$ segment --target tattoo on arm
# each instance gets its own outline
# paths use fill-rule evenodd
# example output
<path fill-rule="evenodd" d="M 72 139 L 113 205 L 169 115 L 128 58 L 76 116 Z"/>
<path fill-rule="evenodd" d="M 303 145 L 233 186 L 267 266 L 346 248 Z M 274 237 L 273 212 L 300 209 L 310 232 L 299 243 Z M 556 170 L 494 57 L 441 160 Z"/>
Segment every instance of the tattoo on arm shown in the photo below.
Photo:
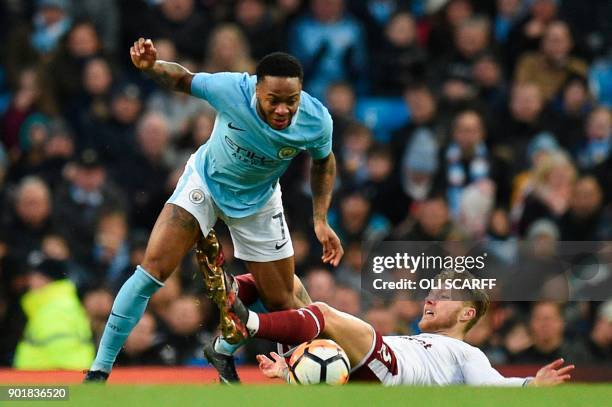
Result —
<path fill-rule="evenodd" d="M 179 64 L 173 62 L 169 62 L 158 60 L 152 68 L 146 71 L 147 75 L 151 77 L 155 82 L 164 87 L 175 91 L 179 91 L 190 94 L 191 90 L 191 82 L 194 74 Z"/>
<path fill-rule="evenodd" d="M 315 221 L 319 220 L 323 221 L 327 221 L 327 212 L 331 203 L 331 199 L 336 171 L 336 163 L 334 154 L 332 153 L 328 156 L 320 160 L 313 160 L 311 171 L 311 186 L 313 197 L 313 217 Z"/>
<path fill-rule="evenodd" d="M 185 210 L 175 205 L 171 205 L 172 209 L 171 217 L 169 221 L 175 224 L 180 227 L 186 231 L 191 232 L 195 232 L 199 227 L 198 223 L 194 216 Z"/>
<path fill-rule="evenodd" d="M 300 283 L 295 294 L 296 297 L 302 304 L 298 306 L 303 307 L 312 304 L 312 300 L 306 290 L 304 286 Z"/>

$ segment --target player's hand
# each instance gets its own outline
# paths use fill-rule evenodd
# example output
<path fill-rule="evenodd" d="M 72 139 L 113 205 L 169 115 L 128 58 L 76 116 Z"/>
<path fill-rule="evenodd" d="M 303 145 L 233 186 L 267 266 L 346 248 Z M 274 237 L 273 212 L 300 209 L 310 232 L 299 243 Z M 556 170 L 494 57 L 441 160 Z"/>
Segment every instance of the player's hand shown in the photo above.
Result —
<path fill-rule="evenodd" d="M 139 38 L 130 49 L 130 53 L 131 59 L 134 65 L 139 69 L 144 70 L 151 69 L 154 65 L 157 59 L 157 51 L 154 46 L 152 40 L 149 39 Z"/>
<path fill-rule="evenodd" d="M 259 368 L 266 377 L 271 378 L 280 378 L 287 381 L 288 375 L 288 367 L 285 361 L 285 359 L 275 352 L 271 352 L 271 356 L 273 360 L 261 354 L 256 356 L 257 360 L 259 364 Z"/>
<path fill-rule="evenodd" d="M 339 238 L 327 222 L 321 222 L 315 222 L 315 233 L 319 241 L 323 247 L 322 261 L 325 263 L 329 263 L 335 267 L 339 264 L 344 252 Z"/>
<path fill-rule="evenodd" d="M 562 359 L 558 359 L 553 362 L 541 368 L 537 373 L 534 379 L 528 385 L 539 387 L 546 386 L 554 386 L 568 381 L 571 377 L 569 373 L 576 367 L 572 365 L 563 366 L 565 361 Z"/>

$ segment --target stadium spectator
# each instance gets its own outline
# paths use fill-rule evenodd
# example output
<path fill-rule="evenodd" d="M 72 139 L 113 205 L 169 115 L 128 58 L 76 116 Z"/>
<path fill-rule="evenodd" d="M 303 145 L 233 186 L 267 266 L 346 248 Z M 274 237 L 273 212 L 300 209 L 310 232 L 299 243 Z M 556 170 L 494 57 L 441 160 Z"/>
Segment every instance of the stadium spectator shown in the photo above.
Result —
<path fill-rule="evenodd" d="M 149 18 L 144 30 L 139 32 L 134 36 L 130 37 L 132 39 L 146 36 L 152 38 L 166 38 L 172 41 L 176 45 L 178 53 L 182 56 L 194 60 L 202 60 L 205 52 L 205 47 L 201 45 L 206 43 L 210 33 L 211 21 L 210 14 L 200 11 L 196 6 L 196 1 L 192 0 L 163 0 L 148 13 L 148 10 L 139 10 L 140 14 L 144 13 L 146 18 L 148 14 Z"/>
<path fill-rule="evenodd" d="M 16 183 L 20 179 L 26 176 L 31 175 L 43 176 L 45 157 L 45 149 L 49 136 L 49 117 L 40 113 L 32 113 L 25 121 L 20 128 L 19 135 L 20 154 L 8 169 L 7 180 L 10 183 Z"/>
<path fill-rule="evenodd" d="M 473 78 L 472 74 L 474 65 L 478 58 L 490 49 L 490 24 L 488 19 L 483 16 L 468 17 L 458 25 L 453 37 L 454 49 L 449 53 L 443 56 L 436 65 L 437 69 L 432 80 L 444 89 L 452 81 L 459 81 L 467 87 L 472 84 Z"/>
<path fill-rule="evenodd" d="M 372 204 L 372 211 L 377 214 L 382 216 L 392 223 L 396 223 L 405 217 L 409 206 L 408 200 L 402 194 L 398 194 L 397 188 L 398 180 L 394 172 L 394 165 L 392 153 L 386 144 L 372 146 L 368 152 L 366 166 L 366 177 L 362 187 Z"/>
<path fill-rule="evenodd" d="M 338 169 L 343 179 L 350 183 L 350 185 L 359 185 L 364 181 L 366 174 L 367 153 L 374 142 L 372 133 L 366 126 L 356 122 L 354 122 L 347 127 L 342 137 L 342 147 L 338 157 Z"/>
<path fill-rule="evenodd" d="M 42 71 L 42 90 L 46 93 L 46 97 L 55 101 L 56 112 L 63 112 L 70 105 L 71 99 L 77 96 L 81 91 L 81 83 L 74 78 L 82 78 L 84 68 L 88 60 L 97 57 L 107 57 L 103 44 L 93 23 L 87 20 L 81 20 L 74 23 L 61 42 L 57 51 L 51 57 L 49 63 L 45 65 Z"/>
<path fill-rule="evenodd" d="M 411 83 L 423 80 L 426 73 L 425 66 L 426 56 L 425 52 L 417 43 L 416 23 L 412 15 L 406 12 L 400 12 L 391 17 L 384 30 L 384 37 L 381 43 L 376 48 L 372 57 L 378 62 L 371 67 L 371 78 L 372 86 L 371 93 L 389 96 L 399 96 L 404 88 Z M 395 75 L 389 75 L 389 72 L 395 72 Z"/>
<path fill-rule="evenodd" d="M 72 99 L 71 103 L 66 112 L 66 117 L 70 125 L 74 130 L 77 135 L 76 141 L 78 150 L 82 150 L 91 146 L 85 129 L 87 121 L 107 120 L 111 113 L 110 102 L 114 75 L 109 60 L 101 57 L 96 57 L 87 61 L 83 69 L 82 82 L 82 91 L 78 96 Z"/>
<path fill-rule="evenodd" d="M 492 142 L 500 149 L 505 150 L 509 161 L 513 163 L 514 170 L 519 171 L 530 165 L 526 159 L 527 145 L 536 134 L 553 128 L 550 116 L 544 108 L 545 106 L 539 88 L 533 83 L 514 84 L 511 91 L 507 110 L 505 109 L 500 118 L 496 119 L 496 124 L 492 133 L 493 137 Z"/>
<path fill-rule="evenodd" d="M 71 161 L 75 151 L 74 135 L 65 122 L 60 119 L 55 119 L 50 122 L 48 127 L 49 131 L 48 139 L 44 146 L 44 160 L 41 164 L 40 175 L 47 183 L 54 193 L 63 180 L 63 171 L 67 164 Z"/>
<path fill-rule="evenodd" d="M 83 304 L 89 320 L 93 336 L 93 343 L 97 346 L 101 338 L 106 322 L 111 311 L 113 300 L 113 294 L 104 288 L 97 288 L 86 293 L 83 298 Z"/>
<path fill-rule="evenodd" d="M 432 89 L 426 85 L 421 83 L 417 83 L 409 85 L 405 89 L 403 95 L 406 104 L 411 114 L 411 120 L 407 125 L 393 133 L 390 143 L 394 156 L 394 160 L 396 163 L 400 161 L 406 152 L 406 147 L 417 132 L 426 132 L 433 142 L 441 141 L 443 132 L 436 99 Z"/>
<path fill-rule="evenodd" d="M 94 241 L 94 231 L 100 215 L 107 208 L 126 208 L 127 202 L 122 190 L 121 190 L 107 178 L 107 174 L 96 152 L 88 149 L 79 154 L 75 161 L 67 172 L 68 177 L 59 187 L 55 195 L 53 216 L 58 225 L 58 231 L 68 242 L 74 257 L 77 261 L 86 264 L 90 256 Z"/>
<path fill-rule="evenodd" d="M 562 357 L 568 360 L 584 360 L 583 349 L 565 340 L 564 335 L 565 323 L 563 313 L 563 305 L 552 302 L 540 302 L 533 305 L 530 315 L 529 324 L 529 330 L 533 344 L 525 350 L 511 357 L 515 363 L 524 363 L 531 364 L 546 363 L 552 360 Z"/>
<path fill-rule="evenodd" d="M 576 181 L 572 195 L 569 209 L 559 221 L 561 236 L 561 240 L 569 241 L 576 240 L 591 241 L 600 240 L 602 237 L 601 232 L 602 226 L 605 221 L 602 215 L 603 194 L 602 189 L 596 178 L 589 176 L 583 176 Z"/>
<path fill-rule="evenodd" d="M 489 224 L 484 239 L 487 243 L 487 252 L 492 256 L 492 260 L 506 265 L 510 265 L 515 261 L 518 248 L 518 239 L 513 235 L 510 218 L 507 210 L 502 207 L 498 207 L 493 210 L 489 220 Z"/>
<path fill-rule="evenodd" d="M 164 115 L 155 112 L 151 112 L 144 115 L 138 123 L 136 133 L 136 154 L 131 156 L 127 155 L 118 172 L 119 176 L 117 180 L 131 198 L 131 210 L 129 214 L 132 227 L 149 229 L 154 222 L 158 213 L 168 197 L 166 181 L 174 164 L 174 152 L 171 148 L 168 121 Z"/>
<path fill-rule="evenodd" d="M 121 167 L 123 161 L 128 160 L 133 156 L 136 148 L 135 132 L 137 123 L 142 109 L 142 97 L 140 89 L 133 83 L 122 83 L 114 86 L 110 94 L 109 113 L 100 116 L 90 115 L 81 120 L 81 145 L 94 150 L 106 168 L 113 177 L 120 180 L 120 175 L 116 173 Z"/>
<path fill-rule="evenodd" d="M 326 268 L 312 268 L 305 273 L 304 284 L 313 301 L 331 301 L 335 294 L 335 280 L 332 274 Z"/>
<path fill-rule="evenodd" d="M 12 160 L 18 159 L 21 152 L 20 143 L 20 134 L 21 128 L 28 117 L 32 114 L 40 111 L 42 105 L 39 85 L 40 80 L 34 67 L 28 67 L 19 72 L 17 83 L 14 87 L 14 94 L 8 107 L 2 118 L 2 134 L 1 139 L 6 152 Z"/>
<path fill-rule="evenodd" d="M 608 182 L 612 181 L 612 115 L 609 109 L 602 107 L 598 107 L 591 112 L 588 117 L 584 136 L 579 143 L 579 147 L 576 152 L 576 158 L 579 168 L 584 171 L 589 171 L 596 175 L 601 185 L 609 185 Z M 610 201 L 610 192 L 606 193 L 606 201 Z"/>
<path fill-rule="evenodd" d="M 345 255 L 343 260 L 334 274 L 336 281 L 342 285 L 353 289 L 357 291 L 361 290 L 362 257 L 363 255 L 362 245 L 367 243 L 357 240 L 356 241 L 346 242 L 345 244 L 346 250 Z"/>
<path fill-rule="evenodd" d="M 231 24 L 224 24 L 217 27 L 213 32 L 210 37 L 206 62 L 204 69 L 208 73 L 225 72 L 244 72 L 255 73 L 255 63 L 251 58 L 250 51 L 246 37 L 240 30 L 238 26 Z"/>
<path fill-rule="evenodd" d="M 546 28 L 541 41 L 541 51 L 534 53 L 529 53 L 521 57 L 516 67 L 515 80 L 519 83 L 529 82 L 537 85 L 544 100 L 549 101 L 554 97 L 570 75 L 577 75 L 585 77 L 587 72 L 587 64 L 582 60 L 570 55 L 573 44 L 570 29 L 566 23 L 560 21 L 550 22 Z"/>
<path fill-rule="evenodd" d="M 40 250 L 44 236 L 56 230 L 51 216 L 53 208 L 51 192 L 43 180 L 37 177 L 26 177 L 21 179 L 15 191 L 13 211 L 3 227 L 3 231 L 10 232 L 5 237 L 10 253 L 23 262 L 32 251 Z"/>
<path fill-rule="evenodd" d="M 393 230 L 390 236 L 390 240 L 423 241 L 444 241 L 455 232 L 455 226 L 451 220 L 448 205 L 444 195 L 436 192 L 419 204 L 416 208 L 413 216 L 408 216 L 397 228 Z"/>
<path fill-rule="evenodd" d="M 353 116 L 356 102 L 355 90 L 349 82 L 336 82 L 331 84 L 327 88 L 325 101 L 333 120 L 334 125 L 333 134 L 334 143 L 332 147 L 335 154 L 339 157 L 341 148 L 344 143 L 343 137 L 347 130 L 355 120 Z"/>
<path fill-rule="evenodd" d="M 427 45 L 428 55 L 431 55 L 431 61 L 448 55 L 452 52 L 454 34 L 462 22 L 472 16 L 474 12 L 473 6 L 469 0 L 451 0 L 443 3 L 443 8 L 437 11 L 431 20 L 430 27 L 430 31 L 427 40 Z"/>
<path fill-rule="evenodd" d="M 451 140 L 447 147 L 442 152 L 440 159 L 440 167 L 437 184 L 445 187 L 448 199 L 450 211 L 453 216 L 458 216 L 462 197 L 465 188 L 472 184 L 483 180 L 492 179 L 496 180 L 496 202 L 503 204 L 509 201 L 510 189 L 509 181 L 510 171 L 505 162 L 493 155 L 486 143 L 486 127 L 481 114 L 473 110 L 468 110 L 458 114 L 454 119 L 451 131 Z"/>
<path fill-rule="evenodd" d="M 612 360 L 612 301 L 606 301 L 599 306 L 591 334 L 587 340 L 588 359 L 584 362 L 600 365 L 608 365 Z"/>
<path fill-rule="evenodd" d="M 347 80 L 354 84 L 358 93 L 364 92 L 366 87 L 366 49 L 365 34 L 360 22 L 346 11 L 344 0 L 312 0 L 311 5 L 311 13 L 299 19 L 291 28 L 289 40 L 290 50 L 304 65 L 305 81 L 305 90 L 315 97 L 323 99 L 325 91 L 328 85 L 336 81 Z"/>
<path fill-rule="evenodd" d="M 554 122 L 554 132 L 561 144 L 569 151 L 575 150 L 580 143 L 584 130 L 585 124 L 587 117 L 593 108 L 593 102 L 586 79 L 578 75 L 574 75 L 569 78 L 561 89 L 559 93 L 551 103 L 551 111 Z"/>
<path fill-rule="evenodd" d="M 360 296 L 358 292 L 351 288 L 339 285 L 337 285 L 332 301 L 329 305 L 333 304 L 334 308 L 352 315 L 361 315 L 361 305 Z"/>
<path fill-rule="evenodd" d="M 537 165 L 534 172 L 534 178 L 531 187 L 527 193 L 518 218 L 518 230 L 519 236 L 525 236 L 528 227 L 535 221 L 544 218 L 557 222 L 569 207 L 576 177 L 576 170 L 569 157 L 565 152 L 560 151 L 544 157 Z"/>
<path fill-rule="evenodd" d="M 8 59 L 12 62 L 8 67 L 9 78 L 14 84 L 20 73 L 25 67 L 38 64 L 47 58 L 57 48 L 61 38 L 70 28 L 72 23 L 69 11 L 69 0 L 41 0 L 36 2 L 36 9 L 30 22 L 26 24 L 18 24 L 9 35 L 8 42 Z"/>
<path fill-rule="evenodd" d="M 506 43 L 510 32 L 519 21 L 524 13 L 524 0 L 496 0 L 496 14 L 494 20 L 494 25 L 493 30 L 495 39 L 498 43 L 502 44 Z"/>
<path fill-rule="evenodd" d="M 128 337 L 122 350 L 117 357 L 117 364 L 120 366 L 175 365 L 177 362 L 177 356 L 175 350 L 168 348 L 164 338 L 158 332 L 158 324 L 154 316 L 147 312 L 142 317 L 131 333 Z"/>
<path fill-rule="evenodd" d="M 128 233 L 129 233 L 126 213 L 118 209 L 109 209 L 108 212 L 101 213 L 97 222 L 94 236 L 94 243 L 88 264 L 88 268 L 90 275 L 90 281 L 95 280 L 99 281 L 92 286 L 99 286 L 105 283 L 114 288 L 120 287 L 125 280 L 129 277 L 129 270 L 126 275 L 126 270 L 130 265 L 130 255 L 131 249 L 129 243 Z"/>
<path fill-rule="evenodd" d="M 77 20 L 88 20 L 92 22 L 100 34 L 100 38 L 103 43 L 105 49 L 114 54 L 120 51 L 118 47 L 120 28 L 120 12 L 117 0 L 112 0 L 101 2 L 94 0 L 81 0 L 79 1 L 70 1 L 70 14 Z"/>
<path fill-rule="evenodd" d="M 173 364 L 188 365 L 203 365 L 204 361 L 202 350 L 205 340 L 209 339 L 209 334 L 206 334 L 203 329 L 204 313 L 202 308 L 204 304 L 211 304 L 207 301 L 203 302 L 195 296 L 186 295 L 178 298 L 172 302 L 164 320 L 168 328 L 167 344 L 163 352 L 174 353 L 176 360 Z"/>
<path fill-rule="evenodd" d="M 486 109 L 488 117 L 499 117 L 504 110 L 506 101 L 508 97 L 508 85 L 505 79 L 503 69 L 498 59 L 491 54 L 483 54 L 477 58 L 472 66 L 472 76 L 476 90 L 476 101 L 479 106 L 483 106 Z"/>
<path fill-rule="evenodd" d="M 94 358 L 94 347 L 91 341 L 92 335 L 87 316 L 76 293 L 76 287 L 67 277 L 65 262 L 48 258 L 32 265 L 28 276 L 29 290 L 22 298 L 21 302 L 27 320 L 22 341 L 18 344 L 15 352 L 14 367 L 18 369 L 39 370 L 64 369 L 82 369 L 87 367 Z"/>
<path fill-rule="evenodd" d="M 366 242 L 375 240 L 386 234 L 390 225 L 388 220 L 379 214 L 373 213 L 371 203 L 363 190 L 353 189 L 355 190 L 346 190 L 340 199 L 340 209 L 338 213 L 334 212 L 330 214 L 330 223 L 339 236 L 344 242 L 357 241 L 361 241 Z"/>
<path fill-rule="evenodd" d="M 508 36 L 508 41 L 506 45 L 506 59 L 509 72 L 513 72 L 517 61 L 522 54 L 528 51 L 535 51 L 539 46 L 542 38 L 549 24 L 557 18 L 558 14 L 558 0 L 534 0 L 529 3 L 529 8 L 527 13 L 511 30 Z"/>
<path fill-rule="evenodd" d="M 396 165 L 400 168 L 400 180 L 402 188 L 397 194 L 395 201 L 400 206 L 404 206 L 402 210 L 396 212 L 388 218 L 395 224 L 406 216 L 412 204 L 417 203 L 425 199 L 434 188 L 435 176 L 439 166 L 439 153 L 438 144 L 435 139 L 433 134 L 425 128 L 419 128 L 412 136 L 409 143 L 406 147 L 400 162 Z"/>
<path fill-rule="evenodd" d="M 285 48 L 281 21 L 274 16 L 272 8 L 263 0 L 240 0 L 235 3 L 234 13 L 236 21 L 245 35 L 248 42 L 252 57 L 257 60 L 272 52 L 281 50 Z"/>

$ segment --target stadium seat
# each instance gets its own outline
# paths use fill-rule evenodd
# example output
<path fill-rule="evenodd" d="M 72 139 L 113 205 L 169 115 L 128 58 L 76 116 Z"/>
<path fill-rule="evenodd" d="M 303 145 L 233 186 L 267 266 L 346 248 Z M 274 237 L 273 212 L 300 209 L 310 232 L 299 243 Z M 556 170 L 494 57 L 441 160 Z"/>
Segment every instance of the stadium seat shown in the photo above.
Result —
<path fill-rule="evenodd" d="M 407 107 L 402 98 L 366 97 L 358 99 L 356 106 L 355 113 L 356 118 L 373 131 L 376 139 L 381 142 L 387 142 L 390 138 L 393 131 L 398 129 L 407 124 L 410 118 L 410 114 Z"/>
<path fill-rule="evenodd" d="M 601 104 L 607 106 L 608 108 L 612 108 L 612 58 L 600 60 L 592 65 L 589 74 L 589 82 L 591 90 L 596 98 L 600 101 Z"/>

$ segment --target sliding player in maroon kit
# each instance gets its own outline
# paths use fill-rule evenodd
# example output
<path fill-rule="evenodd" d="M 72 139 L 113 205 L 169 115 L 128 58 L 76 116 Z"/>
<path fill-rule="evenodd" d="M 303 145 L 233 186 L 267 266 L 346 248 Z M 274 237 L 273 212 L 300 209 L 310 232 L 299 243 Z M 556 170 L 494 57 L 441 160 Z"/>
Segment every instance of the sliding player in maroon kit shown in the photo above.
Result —
<path fill-rule="evenodd" d="M 488 294 L 481 290 L 464 290 L 460 293 L 444 290 L 432 290 L 424 302 L 423 313 L 419 326 L 423 333 L 411 336 L 381 336 L 365 321 L 335 309 L 324 303 L 317 302 L 299 309 L 259 314 L 247 309 L 240 298 L 255 297 L 255 288 L 246 275 L 235 279 L 225 276 L 223 285 L 228 287 L 227 308 L 222 311 L 231 318 L 242 336 L 263 338 L 292 345 L 296 345 L 319 337 L 332 339 L 345 350 L 351 364 L 351 380 L 377 381 L 385 385 L 451 385 L 456 384 L 502 386 L 547 386 L 560 384 L 570 379 L 570 373 L 575 365 L 564 366 L 564 359 L 559 359 L 539 369 L 535 377 L 506 378 L 493 368 L 483 351 L 464 342 L 465 335 L 487 311 L 489 304 Z M 288 371 L 285 358 L 272 352 L 271 359 L 263 355 L 258 356 L 260 369 L 268 377 L 287 378 Z M 468 273 L 444 272 L 437 277 L 443 280 L 461 278 L 473 278 Z"/>

